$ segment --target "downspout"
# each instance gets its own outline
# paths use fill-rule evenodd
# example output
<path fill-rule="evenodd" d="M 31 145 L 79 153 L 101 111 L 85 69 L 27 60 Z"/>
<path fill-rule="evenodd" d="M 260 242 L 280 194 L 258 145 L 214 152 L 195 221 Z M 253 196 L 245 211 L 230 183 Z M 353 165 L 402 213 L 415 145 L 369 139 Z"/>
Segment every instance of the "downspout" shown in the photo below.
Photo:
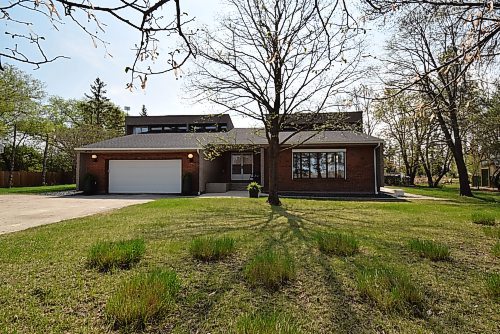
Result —
<path fill-rule="evenodd" d="M 378 143 L 376 147 L 374 149 L 374 177 L 375 183 L 374 181 L 375 186 L 374 191 L 375 189 L 375 194 L 378 195 L 378 180 L 377 165 L 376 150 L 380 147 L 380 143 Z"/>
<path fill-rule="evenodd" d="M 202 163 L 202 159 L 200 153 L 200 149 L 196 149 L 196 150 L 198 157 L 198 178 L 199 182 L 198 189 L 198 196 L 202 195 L 201 194 L 201 185 L 203 181 L 202 178 L 202 169 L 201 171 Z"/>

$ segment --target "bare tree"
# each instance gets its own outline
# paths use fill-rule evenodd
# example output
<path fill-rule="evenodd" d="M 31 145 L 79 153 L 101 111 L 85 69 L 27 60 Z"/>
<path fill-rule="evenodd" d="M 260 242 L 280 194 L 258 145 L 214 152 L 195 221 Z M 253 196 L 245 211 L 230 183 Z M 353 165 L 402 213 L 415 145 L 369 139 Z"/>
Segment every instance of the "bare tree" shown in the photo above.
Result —
<path fill-rule="evenodd" d="M 494 61 L 499 54 L 498 47 L 500 40 L 500 0 L 485 0 L 481 1 L 473 0 L 450 1 L 444 0 L 363 0 L 367 15 L 372 18 L 382 18 L 385 26 L 389 17 L 394 17 L 398 23 L 409 12 L 424 12 L 428 15 L 438 20 L 444 12 L 453 19 L 464 35 L 461 39 L 456 41 L 456 50 L 454 54 L 443 61 L 436 67 L 427 68 L 425 73 L 421 73 L 421 77 L 409 85 L 415 84 L 421 80 L 427 75 L 443 70 L 454 64 L 459 63 L 463 70 L 466 70 L 478 60 Z"/>
<path fill-rule="evenodd" d="M 453 155 L 460 182 L 460 194 L 466 196 L 472 196 L 464 155 L 465 149 L 463 139 L 463 131 L 468 114 L 474 111 L 470 101 L 476 87 L 471 72 L 471 63 L 450 61 L 456 58 L 461 51 L 464 40 L 469 39 L 468 30 L 457 17 L 454 10 L 441 10 L 440 15 L 416 10 L 407 13 L 398 26 L 398 33 L 389 43 L 388 73 L 391 79 L 390 84 L 393 89 L 399 91 L 409 88 L 419 92 L 425 97 L 427 106 L 432 110 L 436 121 L 439 125 L 449 148 Z"/>
<path fill-rule="evenodd" d="M 379 119 L 375 115 L 374 104 L 376 98 L 375 91 L 371 88 L 362 84 L 352 90 L 352 104 L 355 111 L 362 112 L 363 116 L 363 132 L 369 135 L 373 135 L 379 123 Z"/>
<path fill-rule="evenodd" d="M 333 98 L 344 92 L 347 86 L 355 79 L 357 66 L 360 60 L 360 44 L 357 38 L 358 29 L 357 22 L 344 11 L 344 1 L 274 0 L 228 0 L 231 11 L 220 23 L 220 27 L 215 31 L 204 30 L 196 44 L 197 61 L 192 83 L 199 99 L 207 100 L 229 112 L 233 112 L 256 120 L 264 126 L 263 132 L 268 142 L 269 172 L 269 193 L 268 202 L 272 205 L 280 205 L 277 182 L 279 153 L 305 126 L 297 125 L 296 129 L 280 140 L 280 133 L 299 113 L 304 119 L 313 121 L 320 112 L 327 111 L 334 106 Z"/>
<path fill-rule="evenodd" d="M 192 33 L 184 28 L 192 19 L 187 19 L 187 14 L 181 10 L 180 0 L 137 0 L 129 1 L 115 0 L 97 1 L 85 0 L 79 1 L 57 0 L 4 0 L 0 6 L 0 22 L 6 25 L 5 33 L 9 38 L 8 43 L 0 53 L 0 69 L 2 69 L 2 58 L 15 62 L 30 64 L 38 68 L 42 65 L 66 57 L 62 55 L 48 55 L 42 44 L 46 37 L 40 34 L 40 22 L 46 21 L 56 30 L 66 21 L 73 22 L 88 35 L 96 47 L 100 43 L 105 49 L 108 43 L 100 36 L 105 30 L 107 19 L 116 20 L 125 27 L 140 32 L 140 40 L 135 43 L 134 49 L 135 55 L 131 65 L 126 67 L 125 71 L 130 73 L 130 81 L 127 86 L 131 90 L 135 79 L 139 79 L 144 89 L 148 76 L 177 70 L 192 55 L 192 51 L 189 40 Z M 185 48 L 173 48 L 166 56 L 158 54 L 159 44 L 162 39 L 172 40 L 172 35 L 178 36 Z M 143 66 L 139 66 L 141 62 L 146 62 Z M 162 63 L 164 67 L 157 67 Z M 165 7 L 171 10 L 166 12 Z"/>

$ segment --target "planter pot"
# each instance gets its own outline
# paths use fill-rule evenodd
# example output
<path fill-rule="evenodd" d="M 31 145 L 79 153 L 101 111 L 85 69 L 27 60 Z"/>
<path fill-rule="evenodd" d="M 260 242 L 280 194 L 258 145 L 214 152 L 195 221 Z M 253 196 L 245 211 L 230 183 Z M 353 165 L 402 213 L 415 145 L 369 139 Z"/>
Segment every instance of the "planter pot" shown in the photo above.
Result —
<path fill-rule="evenodd" d="M 249 197 L 252 198 L 258 198 L 259 196 L 259 190 L 257 189 L 251 189 L 253 190 L 249 190 Z"/>

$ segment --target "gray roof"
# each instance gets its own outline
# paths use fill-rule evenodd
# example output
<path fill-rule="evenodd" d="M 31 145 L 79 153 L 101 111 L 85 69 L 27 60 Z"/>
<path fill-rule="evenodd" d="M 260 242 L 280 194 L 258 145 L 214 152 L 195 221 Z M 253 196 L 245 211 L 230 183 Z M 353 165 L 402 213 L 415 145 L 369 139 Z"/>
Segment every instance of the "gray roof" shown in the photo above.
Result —
<path fill-rule="evenodd" d="M 225 123 L 232 124 L 231 117 L 227 114 L 219 114 L 215 115 L 174 115 L 152 116 L 126 116 L 126 126 L 135 125 L 147 125 L 170 124 L 180 124 L 203 123 Z"/>
<path fill-rule="evenodd" d="M 208 144 L 247 145 L 267 145 L 267 141 L 263 129 L 243 128 L 235 128 L 227 132 L 211 133 L 169 133 L 147 134 L 136 134 L 113 138 L 108 140 L 88 145 L 77 149 L 81 151 L 106 150 L 189 150 L 202 149 L 204 145 Z M 320 133 L 313 131 L 305 131 L 297 134 L 284 143 L 289 145 L 300 144 L 307 145 L 330 144 L 375 144 L 384 142 L 381 139 L 365 134 L 352 131 L 325 131 Z M 282 142 L 288 138 L 292 132 L 280 132 L 280 141 Z"/>

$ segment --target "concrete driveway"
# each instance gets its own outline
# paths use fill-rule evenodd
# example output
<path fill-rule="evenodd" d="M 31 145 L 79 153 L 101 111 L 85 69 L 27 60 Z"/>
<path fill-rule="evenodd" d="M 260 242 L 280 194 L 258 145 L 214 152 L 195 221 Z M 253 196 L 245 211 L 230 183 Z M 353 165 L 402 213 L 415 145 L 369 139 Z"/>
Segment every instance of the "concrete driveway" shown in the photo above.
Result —
<path fill-rule="evenodd" d="M 32 227 L 57 222 L 68 219 L 86 216 L 131 205 L 149 202 L 165 196 L 147 195 L 116 195 L 94 196 L 54 196 L 32 195 L 0 195 L 0 234 L 9 233 L 26 229 Z"/>

